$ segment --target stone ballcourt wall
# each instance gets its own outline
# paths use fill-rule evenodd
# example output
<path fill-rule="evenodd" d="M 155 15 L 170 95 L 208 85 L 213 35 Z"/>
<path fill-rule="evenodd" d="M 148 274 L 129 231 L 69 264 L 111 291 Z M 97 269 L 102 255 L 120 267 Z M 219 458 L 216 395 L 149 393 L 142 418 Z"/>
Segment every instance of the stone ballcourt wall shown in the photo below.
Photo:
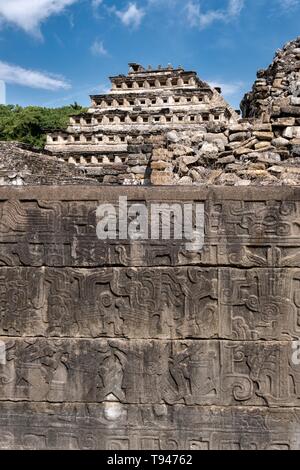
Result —
<path fill-rule="evenodd" d="M 6 346 L 6 363 L 0 364 L 0 448 L 26 449 L 300 449 L 300 366 L 292 361 L 293 341 L 300 336 L 300 188 L 150 187 L 41 187 L 0 188 L 0 339 Z M 100 202 L 116 203 L 119 195 L 128 196 L 128 202 L 205 202 L 205 245 L 202 253 L 196 255 L 186 251 L 184 245 L 177 242 L 162 242 L 99 241 L 96 236 L 96 208 Z"/>

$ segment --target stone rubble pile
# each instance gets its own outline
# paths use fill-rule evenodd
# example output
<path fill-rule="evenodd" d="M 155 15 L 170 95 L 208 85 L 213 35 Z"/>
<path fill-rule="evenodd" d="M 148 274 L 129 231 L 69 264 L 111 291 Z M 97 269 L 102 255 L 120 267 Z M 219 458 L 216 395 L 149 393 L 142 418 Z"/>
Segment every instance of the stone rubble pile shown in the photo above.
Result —
<path fill-rule="evenodd" d="M 241 104 L 243 118 L 227 125 L 211 123 L 193 134 L 171 132 L 166 137 L 164 148 L 155 150 L 152 159 L 152 175 L 151 180 L 153 184 L 204 184 L 237 185 L 263 185 L 276 184 L 299 185 L 300 179 L 300 37 L 284 46 L 283 50 L 277 51 L 274 61 L 267 70 L 258 72 L 258 78 L 254 85 L 252 92 L 247 94 Z"/>
<path fill-rule="evenodd" d="M 254 84 L 251 92 L 246 94 L 241 104 L 241 108 L 244 116 L 247 117 L 261 118 L 265 121 L 269 122 L 270 117 L 276 117 L 285 116 L 300 117 L 300 112 L 299 108 L 300 102 L 300 36 L 296 39 L 286 44 L 282 49 L 278 50 L 272 63 L 266 70 L 259 70 L 257 73 L 257 79 Z"/>
<path fill-rule="evenodd" d="M 300 140 L 293 137 L 295 126 L 278 127 L 277 123 L 273 125 L 265 123 L 241 120 L 237 124 L 229 126 L 225 131 L 219 127 L 209 128 L 210 132 L 200 132 L 194 135 L 171 133 L 171 142 L 169 133 L 162 148 L 157 148 L 153 150 L 151 165 L 151 183 L 156 184 L 226 184 L 230 185 L 273 184 L 300 184 Z M 285 120 L 285 125 L 290 124 L 292 120 Z"/>
<path fill-rule="evenodd" d="M 0 142 L 0 186 L 5 186 L 9 185 L 13 186 L 34 185 L 38 185 L 43 184 L 47 185 L 62 184 L 97 184 L 97 181 L 87 177 L 82 169 L 78 168 L 73 165 L 67 164 L 58 160 L 52 156 L 37 152 L 30 151 L 26 145 L 14 142 Z"/>

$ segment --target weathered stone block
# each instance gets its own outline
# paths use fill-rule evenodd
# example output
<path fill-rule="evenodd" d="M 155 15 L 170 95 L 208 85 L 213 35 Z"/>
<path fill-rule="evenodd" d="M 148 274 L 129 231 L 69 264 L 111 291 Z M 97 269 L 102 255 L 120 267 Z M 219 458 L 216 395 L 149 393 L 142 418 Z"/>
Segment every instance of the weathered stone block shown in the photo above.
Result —
<path fill-rule="evenodd" d="M 279 148 L 281 147 L 285 147 L 289 145 L 289 140 L 282 137 L 278 137 L 278 138 L 272 140 L 272 145 Z"/>
<path fill-rule="evenodd" d="M 260 142 L 259 142 L 254 146 L 256 150 L 265 149 L 263 150 L 270 148 L 271 146 L 270 147 L 270 142 L 266 141 L 262 141 Z"/>
<path fill-rule="evenodd" d="M 274 137 L 274 136 L 273 132 L 260 131 L 256 131 L 252 133 L 260 140 L 265 141 L 271 141 Z"/>
<path fill-rule="evenodd" d="M 273 126 L 276 127 L 285 127 L 294 126 L 295 124 L 295 118 L 293 117 L 280 117 L 273 121 Z"/>
<path fill-rule="evenodd" d="M 187 340 L 183 341 L 98 339 L 91 340 L 81 339 L 49 340 L 43 339 L 3 339 L 7 352 L 7 362 L 2 368 L 2 374 L 5 378 L 0 385 L 0 401 L 63 402 L 73 402 L 102 403 L 111 399 L 121 403 L 157 405 L 170 404 L 202 405 L 275 406 L 300 406 L 300 366 L 292 361 L 294 350 L 292 341 L 259 341 Z M 266 319 L 274 316 L 274 308 L 263 313 Z M 272 380 L 268 380 L 270 371 L 272 371 Z"/>
<path fill-rule="evenodd" d="M 250 137 L 250 133 L 246 132 L 236 132 L 238 133 L 234 133 L 229 136 L 229 140 L 230 142 L 234 142 L 238 141 L 240 142 L 246 140 Z"/>
<path fill-rule="evenodd" d="M 154 170 L 156 171 L 152 171 L 151 176 L 151 183 L 154 185 L 170 185 L 174 184 L 174 178 L 172 174 L 170 173 L 160 171 Z"/>
<path fill-rule="evenodd" d="M 286 107 L 282 107 L 281 110 L 282 113 L 288 116 L 300 116 L 300 107 L 296 106 L 284 106 Z"/>
<path fill-rule="evenodd" d="M 151 164 L 151 169 L 154 170 L 164 170 L 168 168 L 171 168 L 172 170 L 172 166 L 169 162 L 161 161 L 153 161 Z"/>
<path fill-rule="evenodd" d="M 0 449 L 35 450 L 57 450 L 61 449 L 72 450 L 94 450 L 127 451 L 131 449 L 142 450 L 227 450 L 299 450 L 299 411 L 296 409 L 248 407 L 248 409 L 241 407 L 212 407 L 173 405 L 125 405 L 117 402 L 109 401 L 102 404 L 87 404 L 1 403 L 0 442 Z"/>

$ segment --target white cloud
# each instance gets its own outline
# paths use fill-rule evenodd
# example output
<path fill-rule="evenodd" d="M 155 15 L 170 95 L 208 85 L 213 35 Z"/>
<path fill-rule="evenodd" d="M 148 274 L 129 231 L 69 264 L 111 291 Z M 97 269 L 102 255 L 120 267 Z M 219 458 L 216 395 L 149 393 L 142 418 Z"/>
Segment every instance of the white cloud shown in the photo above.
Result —
<path fill-rule="evenodd" d="M 238 16 L 241 12 L 243 8 L 244 4 L 244 0 L 228 0 L 228 4 L 226 9 L 202 11 L 201 3 L 190 0 L 186 7 L 187 20 L 191 26 L 196 26 L 203 29 L 209 26 L 213 23 L 217 21 L 227 22 L 233 19 Z"/>
<path fill-rule="evenodd" d="M 120 11 L 116 9 L 114 9 L 115 14 L 117 15 L 125 26 L 130 27 L 134 29 L 139 27 L 143 18 L 145 14 L 145 11 L 137 6 L 136 3 L 129 3 L 126 9 L 122 11 Z"/>
<path fill-rule="evenodd" d="M 227 15 L 230 17 L 238 16 L 241 12 L 244 6 L 244 0 L 229 0 Z"/>
<path fill-rule="evenodd" d="M 61 13 L 66 7 L 72 5 L 79 0 L 0 0 L 0 20 L 5 23 L 15 24 L 16 25 L 27 32 L 40 37 L 40 24 L 50 16 Z"/>
<path fill-rule="evenodd" d="M 225 82 L 221 80 L 217 80 L 215 81 L 208 81 L 209 84 L 212 88 L 219 87 L 222 89 L 222 94 L 225 96 L 232 96 L 236 94 L 240 93 L 244 86 L 244 82 Z"/>
<path fill-rule="evenodd" d="M 192 26 L 198 26 L 202 29 L 204 28 L 213 22 L 217 20 L 223 20 L 223 13 L 219 11 L 215 11 L 211 10 L 206 13 L 202 13 L 200 9 L 200 5 L 193 2 L 189 2 L 186 7 L 187 17 L 188 22 Z"/>
<path fill-rule="evenodd" d="M 2 104 L 6 104 L 6 86 L 4 81 L 0 80 L 0 105 Z"/>
<path fill-rule="evenodd" d="M 95 40 L 90 49 L 92 54 L 96 56 L 104 56 L 108 55 L 108 53 L 104 46 L 104 45 L 103 41 Z"/>
<path fill-rule="evenodd" d="M 148 5 L 149 7 L 156 6 L 161 7 L 161 6 L 165 7 L 166 6 L 171 7 L 175 5 L 178 1 L 182 1 L 180 0 L 148 0 Z"/>
<path fill-rule="evenodd" d="M 277 1 L 281 7 L 286 10 L 289 10 L 299 5 L 300 3 L 300 1 L 298 0 L 277 0 Z"/>
<path fill-rule="evenodd" d="M 103 5 L 103 0 L 91 0 L 91 5 L 93 13 L 93 15 L 96 19 L 100 19 L 102 18 L 99 13 L 99 9 L 100 5 Z"/>
<path fill-rule="evenodd" d="M 98 94 L 107 94 L 111 89 L 105 84 L 99 84 L 92 83 L 94 84 L 85 85 L 77 88 L 73 88 L 69 94 L 62 96 L 56 98 L 45 103 L 45 107 L 61 106 L 65 104 L 66 102 L 69 103 L 76 101 L 78 101 L 82 103 L 86 103 L 87 107 L 90 104 L 88 99 L 88 95 L 97 93 Z"/>
<path fill-rule="evenodd" d="M 103 0 L 92 0 L 92 7 L 96 9 L 97 8 L 102 4 Z"/>
<path fill-rule="evenodd" d="M 49 90 L 67 89 L 71 86 L 62 78 L 51 74 L 47 74 L 37 71 L 25 69 L 16 65 L 7 64 L 7 63 L 0 61 L 0 79 L 7 83 L 11 83 L 33 88 Z"/>

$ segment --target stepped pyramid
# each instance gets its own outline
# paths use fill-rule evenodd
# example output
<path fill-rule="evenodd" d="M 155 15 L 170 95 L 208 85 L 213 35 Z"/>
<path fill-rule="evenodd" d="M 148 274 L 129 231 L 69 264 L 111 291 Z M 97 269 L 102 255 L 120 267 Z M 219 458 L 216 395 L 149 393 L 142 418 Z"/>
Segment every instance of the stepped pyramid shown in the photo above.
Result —
<path fill-rule="evenodd" d="M 87 113 L 71 117 L 69 126 L 66 131 L 58 130 L 48 135 L 46 149 L 68 162 L 83 165 L 94 165 L 125 162 L 128 158 L 128 145 L 139 136 L 141 142 L 152 135 L 160 135 L 172 131 L 196 131 L 211 123 L 219 123 L 228 124 L 235 121 L 238 117 L 236 113 L 223 99 L 219 88 L 213 88 L 198 78 L 196 72 L 186 71 L 180 67 L 176 69 L 170 65 L 165 68 L 159 67 L 153 70 L 150 66 L 146 69 L 139 64 L 130 63 L 128 75 L 120 75 L 110 78 L 112 86 L 110 93 L 91 96 L 91 106 Z"/>

